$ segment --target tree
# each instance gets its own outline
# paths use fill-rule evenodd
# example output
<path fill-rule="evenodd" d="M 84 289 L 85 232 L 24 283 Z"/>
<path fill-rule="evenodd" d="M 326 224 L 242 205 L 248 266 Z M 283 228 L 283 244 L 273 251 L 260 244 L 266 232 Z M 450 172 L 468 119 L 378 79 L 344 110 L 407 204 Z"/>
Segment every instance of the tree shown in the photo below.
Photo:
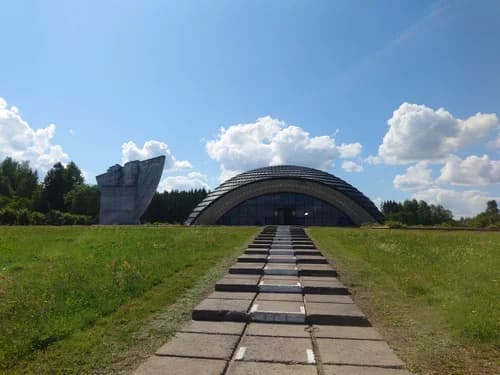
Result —
<path fill-rule="evenodd" d="M 498 205 L 497 204 L 496 200 L 491 200 L 487 202 L 487 207 L 485 213 L 487 214 L 494 215 L 498 215 L 499 213 Z"/>
<path fill-rule="evenodd" d="M 92 186 L 84 184 L 78 184 L 69 192 L 64 196 L 65 205 L 70 212 L 74 214 L 91 216 L 92 218 L 96 218 L 99 212 L 99 205 L 100 193 L 98 187 L 95 185 Z"/>
<path fill-rule="evenodd" d="M 65 192 L 64 190 L 65 186 L 64 175 L 64 167 L 59 161 L 48 171 L 43 184 L 43 199 L 44 211 L 55 210 L 62 211 L 64 208 L 64 196 Z"/>
<path fill-rule="evenodd" d="M 65 194 L 71 191 L 75 186 L 83 184 L 84 180 L 80 168 L 72 161 L 66 165 L 63 172 L 63 177 L 64 185 L 63 190 Z"/>

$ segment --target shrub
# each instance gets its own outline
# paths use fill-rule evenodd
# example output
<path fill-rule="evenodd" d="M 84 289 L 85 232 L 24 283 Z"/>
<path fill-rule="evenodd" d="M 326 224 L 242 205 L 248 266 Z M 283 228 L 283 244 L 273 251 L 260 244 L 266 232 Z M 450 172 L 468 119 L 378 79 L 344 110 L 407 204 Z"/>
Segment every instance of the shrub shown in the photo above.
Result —
<path fill-rule="evenodd" d="M 385 223 L 389 228 L 393 229 L 397 229 L 406 228 L 406 225 L 400 222 L 396 221 L 386 221 Z"/>
<path fill-rule="evenodd" d="M 64 224 L 64 220 L 63 213 L 57 210 L 50 210 L 46 215 L 46 224 L 51 225 L 62 225 Z"/>
<path fill-rule="evenodd" d="M 13 225 L 15 224 L 17 219 L 17 215 L 16 211 L 10 208 L 7 208 L 0 210 L 0 224 L 5 225 Z"/>
<path fill-rule="evenodd" d="M 31 213 L 31 224 L 34 225 L 41 225 L 45 224 L 45 221 L 46 219 L 44 214 L 36 211 L 35 211 Z"/>
<path fill-rule="evenodd" d="M 30 225 L 32 222 L 31 212 L 26 209 L 19 209 L 16 214 L 16 224 L 19 225 Z"/>

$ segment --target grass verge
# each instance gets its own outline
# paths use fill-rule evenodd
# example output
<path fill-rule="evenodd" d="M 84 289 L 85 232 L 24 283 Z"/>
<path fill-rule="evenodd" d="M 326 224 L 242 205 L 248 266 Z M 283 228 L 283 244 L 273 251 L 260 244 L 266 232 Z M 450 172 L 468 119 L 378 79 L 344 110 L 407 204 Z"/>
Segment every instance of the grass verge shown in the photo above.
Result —
<path fill-rule="evenodd" d="M 216 275 L 223 271 L 216 266 L 226 258 L 236 256 L 256 232 L 257 228 L 185 227 L 0 227 L 0 361 L 1 371 L 7 373 L 100 373 L 109 371 L 116 362 L 115 371 L 133 366 L 134 360 L 148 354 L 148 345 L 155 346 L 154 339 L 166 339 L 188 315 L 191 307 L 204 290 L 203 281 L 207 281 L 206 288 L 211 287 Z"/>
<path fill-rule="evenodd" d="M 445 232 L 325 228 L 309 228 L 309 234 L 336 265 L 341 279 L 351 288 L 355 300 L 384 335 L 387 340 L 407 363 L 410 369 L 418 373 L 431 374 L 480 374 L 499 373 L 498 350 L 500 346 L 500 296 L 499 281 L 500 259 L 500 233 L 468 232 Z"/>

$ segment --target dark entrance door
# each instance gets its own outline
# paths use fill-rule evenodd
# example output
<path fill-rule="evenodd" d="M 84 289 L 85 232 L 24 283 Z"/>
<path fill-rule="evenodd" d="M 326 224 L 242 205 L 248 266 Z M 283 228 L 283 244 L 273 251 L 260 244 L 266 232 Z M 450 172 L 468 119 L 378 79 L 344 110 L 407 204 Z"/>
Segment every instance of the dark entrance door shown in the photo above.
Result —
<path fill-rule="evenodd" d="M 276 225 L 294 225 L 295 223 L 295 209 L 290 207 L 282 207 L 278 208 L 275 208 L 274 213 L 274 220 L 273 224 Z"/>

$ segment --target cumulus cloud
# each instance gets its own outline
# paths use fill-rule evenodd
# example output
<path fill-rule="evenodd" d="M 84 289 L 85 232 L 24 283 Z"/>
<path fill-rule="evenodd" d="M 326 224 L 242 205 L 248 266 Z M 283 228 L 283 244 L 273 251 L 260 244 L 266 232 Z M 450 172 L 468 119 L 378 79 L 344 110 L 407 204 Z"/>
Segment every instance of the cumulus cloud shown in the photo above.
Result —
<path fill-rule="evenodd" d="M 331 168 L 335 159 L 341 156 L 341 150 L 335 143 L 335 139 L 329 136 L 318 136 L 314 137 L 300 127 L 292 125 L 288 125 L 284 122 L 267 116 L 258 119 L 253 123 L 233 125 L 227 128 L 221 128 L 217 138 L 206 143 L 206 149 L 210 158 L 220 163 L 221 173 L 220 180 L 223 181 L 243 171 L 271 165 L 296 164 L 326 170 Z M 342 145 L 344 154 L 356 155 L 361 149 L 360 143 L 352 145 Z"/>
<path fill-rule="evenodd" d="M 166 157 L 165 164 L 165 170 L 191 169 L 192 167 L 190 162 L 186 160 L 180 161 L 175 158 L 167 144 L 156 140 L 149 140 L 140 148 L 132 141 L 122 144 L 121 148 L 122 154 L 122 164 L 132 160 L 144 160 L 163 155 Z"/>
<path fill-rule="evenodd" d="M 393 183 L 396 188 L 404 191 L 413 190 L 424 188 L 432 185 L 433 181 L 432 176 L 431 177 L 432 172 L 429 167 L 429 163 L 424 161 L 425 162 L 420 162 L 415 165 L 408 168 L 404 174 L 399 174 L 394 177 Z"/>
<path fill-rule="evenodd" d="M 338 148 L 340 153 L 340 157 L 343 158 L 354 158 L 360 155 L 362 150 L 362 145 L 358 142 L 350 144 L 341 144 Z"/>
<path fill-rule="evenodd" d="M 413 198 L 419 200 L 424 200 L 429 203 L 442 205 L 446 208 L 451 209 L 455 218 L 464 217 L 469 217 L 474 216 L 483 211 L 486 207 L 486 202 L 490 200 L 500 200 L 500 196 L 492 196 L 485 192 L 475 190 L 459 191 L 437 187 L 428 189 L 417 192 L 413 195 Z"/>
<path fill-rule="evenodd" d="M 363 166 L 356 163 L 352 161 L 345 161 L 342 163 L 342 167 L 345 171 L 350 172 L 362 172 L 363 170 Z"/>
<path fill-rule="evenodd" d="M 481 157 L 472 155 L 464 159 L 453 155 L 448 158 L 441 170 L 441 174 L 437 182 L 454 184 L 455 185 L 479 185 L 483 186 L 487 185 L 500 183 L 500 160 L 490 160 L 487 154 Z"/>
<path fill-rule="evenodd" d="M 393 115 L 388 121 L 389 130 L 385 135 L 382 143 L 379 147 L 378 156 L 387 164 L 400 164 L 411 163 L 426 160 L 443 160 L 452 153 L 466 146 L 476 142 L 485 140 L 493 131 L 498 131 L 500 123 L 496 114 L 486 114 L 478 113 L 464 120 L 455 117 L 449 112 L 443 108 L 435 110 L 426 106 L 407 103 L 403 103 L 398 109 L 394 111 Z"/>
<path fill-rule="evenodd" d="M 207 176 L 201 173 L 197 172 L 191 172 L 186 175 L 172 176 L 166 177 L 160 181 L 159 185 L 157 190 L 161 192 L 165 191 L 180 190 L 189 190 L 202 188 L 209 189 L 208 180 Z"/>
<path fill-rule="evenodd" d="M 53 123 L 44 128 L 34 130 L 25 119 L 23 119 L 17 107 L 13 106 L 9 107 L 6 101 L 0 97 L 0 160 L 8 156 L 20 161 L 29 161 L 31 166 L 39 171 L 42 175 L 57 162 L 69 162 L 69 157 L 61 146 L 53 143 L 53 138 L 56 131 L 56 127 Z"/>

